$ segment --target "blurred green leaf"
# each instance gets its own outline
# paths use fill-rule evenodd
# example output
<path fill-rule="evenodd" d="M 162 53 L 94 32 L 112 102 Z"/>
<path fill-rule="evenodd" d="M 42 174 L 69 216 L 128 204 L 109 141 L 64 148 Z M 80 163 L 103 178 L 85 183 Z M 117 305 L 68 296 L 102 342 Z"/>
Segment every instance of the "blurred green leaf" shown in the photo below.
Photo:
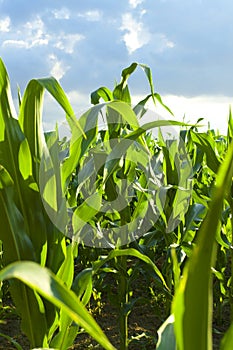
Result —
<path fill-rule="evenodd" d="M 174 331 L 174 318 L 171 314 L 171 316 L 169 316 L 158 330 L 157 332 L 158 334 L 158 341 L 156 346 L 156 350 L 176 350 L 176 343 Z"/>
<path fill-rule="evenodd" d="M 221 350 L 230 350 L 232 349 L 233 339 L 233 324 L 232 322 L 229 328 L 225 334 L 221 342 L 220 349 Z"/>

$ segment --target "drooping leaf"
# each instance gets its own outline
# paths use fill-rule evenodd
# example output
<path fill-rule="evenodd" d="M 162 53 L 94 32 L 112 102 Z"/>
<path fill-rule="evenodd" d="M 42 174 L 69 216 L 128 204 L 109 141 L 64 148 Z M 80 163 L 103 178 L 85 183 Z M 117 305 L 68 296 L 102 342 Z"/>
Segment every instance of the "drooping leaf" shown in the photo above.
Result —
<path fill-rule="evenodd" d="M 105 350 L 113 350 L 115 349 L 111 344 L 101 329 L 90 314 L 88 312 L 74 292 L 65 287 L 60 281 L 52 272 L 45 268 L 40 267 L 38 264 L 28 261 L 22 262 L 12 263 L 0 271 L 0 280 L 3 280 L 15 278 L 20 280 L 59 308 L 62 308 L 73 320 L 75 322 L 85 329 Z"/>
<path fill-rule="evenodd" d="M 143 261 L 150 266 L 157 276 L 161 281 L 165 288 L 169 289 L 168 288 L 162 274 L 158 268 L 148 256 L 144 254 L 133 248 L 129 248 L 125 249 L 117 249 L 110 251 L 110 252 L 106 258 L 100 261 L 98 261 L 94 262 L 93 273 L 96 273 L 100 267 L 101 267 L 108 261 L 116 257 L 125 256 L 133 256 Z"/>
<path fill-rule="evenodd" d="M 106 102 L 113 100 L 113 96 L 111 91 L 107 88 L 105 87 L 101 87 L 91 93 L 91 103 L 95 105 L 99 103 L 101 98 Z"/>

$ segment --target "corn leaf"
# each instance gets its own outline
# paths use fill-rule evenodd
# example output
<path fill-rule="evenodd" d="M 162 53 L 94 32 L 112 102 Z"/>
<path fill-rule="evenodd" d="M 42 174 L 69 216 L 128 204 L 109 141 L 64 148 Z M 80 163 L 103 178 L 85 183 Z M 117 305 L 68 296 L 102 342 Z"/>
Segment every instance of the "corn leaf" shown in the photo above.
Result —
<path fill-rule="evenodd" d="M 229 328 L 225 334 L 221 342 L 220 349 L 221 350 L 230 350 L 232 349 L 233 339 L 233 324 L 232 322 Z"/>
<path fill-rule="evenodd" d="M 94 262 L 93 273 L 96 273 L 101 266 L 102 266 L 108 261 L 116 257 L 123 256 L 133 256 L 143 261 L 150 266 L 155 273 L 155 274 L 160 280 L 164 286 L 164 287 L 168 289 L 167 285 L 161 272 L 160 271 L 150 258 L 146 255 L 133 248 L 128 248 L 126 249 L 116 249 L 111 251 L 106 258 L 100 261 L 98 261 Z"/>
<path fill-rule="evenodd" d="M 157 332 L 158 334 L 158 341 L 156 346 L 156 350 L 176 350 L 176 344 L 174 330 L 174 318 L 171 314 L 165 321 L 162 325 L 158 330 Z"/>
<path fill-rule="evenodd" d="M 232 182 L 233 170 L 233 144 L 231 144 L 225 159 L 219 170 L 217 177 L 217 181 L 210 205 L 210 208 L 202 224 L 198 234 L 196 246 L 188 264 L 185 268 L 184 273 L 174 299 L 172 310 L 175 317 L 175 331 L 178 349 L 181 350 L 193 350 L 197 349 L 202 350 L 212 350 L 212 276 L 211 267 L 214 263 L 215 257 L 215 239 L 217 230 L 219 230 L 219 223 L 224 197 L 229 191 Z"/>
<path fill-rule="evenodd" d="M 100 88 L 91 93 L 91 103 L 95 105 L 99 103 L 101 98 L 106 102 L 113 100 L 113 96 L 111 91 L 108 88 L 104 87 L 100 87 Z"/>
<path fill-rule="evenodd" d="M 0 204 L 1 222 L 2 228 L 0 237 L 4 245 L 4 261 L 6 265 L 17 260 L 35 260 L 34 250 L 31 242 L 25 231 L 23 218 L 17 207 L 15 206 L 12 188 L 8 187 L 8 188 L 0 190 Z M 34 346 L 43 344 L 47 344 L 46 338 L 47 322 L 45 314 L 41 312 L 38 304 L 38 300 L 34 292 L 18 281 L 12 281 L 10 288 L 13 299 L 22 318 L 22 329 L 28 337 L 33 347 Z M 38 323 L 36 328 L 33 326 L 35 319 Z"/>
<path fill-rule="evenodd" d="M 3 280 L 15 278 L 20 280 L 59 308 L 62 308 L 72 320 L 82 327 L 106 350 L 113 350 L 115 349 L 108 340 L 103 332 L 91 315 L 90 315 L 74 292 L 73 292 L 63 285 L 60 281 L 50 270 L 46 269 L 31 261 L 26 261 L 24 262 L 12 263 L 0 271 L 0 280 Z"/>
<path fill-rule="evenodd" d="M 197 144 L 206 155 L 206 159 L 207 165 L 213 172 L 217 173 L 220 163 L 216 155 L 214 140 L 208 134 L 204 133 L 195 133 L 191 130 L 191 136 L 194 143 Z"/>

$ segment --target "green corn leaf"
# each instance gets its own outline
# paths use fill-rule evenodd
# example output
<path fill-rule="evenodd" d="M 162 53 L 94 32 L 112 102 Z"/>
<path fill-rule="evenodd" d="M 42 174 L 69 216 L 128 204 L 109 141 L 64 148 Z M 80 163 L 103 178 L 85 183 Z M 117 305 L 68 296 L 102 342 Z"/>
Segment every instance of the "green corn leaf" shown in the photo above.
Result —
<path fill-rule="evenodd" d="M 128 67 L 123 69 L 121 74 L 122 78 L 122 80 L 125 84 L 126 83 L 131 74 L 134 72 L 138 65 L 138 63 L 134 62 Z"/>
<path fill-rule="evenodd" d="M 18 157 L 19 167 L 20 172 L 24 180 L 25 180 L 29 179 L 32 175 L 32 160 L 29 146 L 26 138 L 21 143 L 19 149 Z"/>
<path fill-rule="evenodd" d="M 144 64 L 139 64 L 139 65 L 143 70 L 144 71 L 149 83 L 151 89 L 152 97 L 154 96 L 154 87 L 153 83 L 152 72 L 149 66 L 148 66 Z"/>
<path fill-rule="evenodd" d="M 229 113 L 228 124 L 227 137 L 228 145 L 232 142 L 233 138 L 233 120 L 231 108 L 230 106 Z"/>
<path fill-rule="evenodd" d="M 116 86 L 113 92 L 113 97 L 118 100 L 126 102 L 126 103 L 131 104 L 131 98 L 127 82 L 130 76 L 133 74 L 137 67 L 140 67 L 144 72 L 147 78 L 150 88 L 151 94 L 146 97 L 146 98 L 139 102 L 135 108 L 135 111 L 138 116 L 138 110 L 143 110 L 144 107 L 147 101 L 151 98 L 152 98 L 155 105 L 156 105 L 156 100 L 170 113 L 173 115 L 172 111 L 164 104 L 159 94 L 154 92 L 154 87 L 152 73 L 151 69 L 147 65 L 134 62 L 130 65 L 130 66 L 122 70 L 121 78 L 121 82 Z"/>
<path fill-rule="evenodd" d="M 146 255 L 133 248 L 128 248 L 126 249 L 116 249 L 111 251 L 106 258 L 100 261 L 98 261 L 94 262 L 93 269 L 93 273 L 95 273 L 108 261 L 115 258 L 115 257 L 124 256 L 133 256 L 143 261 L 150 266 L 155 273 L 161 281 L 165 288 L 168 290 L 166 283 L 162 274 L 160 271 L 150 258 Z"/>
<path fill-rule="evenodd" d="M 4 263 L 7 264 L 14 261 L 28 259 L 39 261 L 44 251 L 46 251 L 46 245 L 43 227 L 37 224 L 40 223 L 40 214 L 37 210 L 37 205 L 40 201 L 37 185 L 31 177 L 32 167 L 32 159 L 28 145 L 17 120 L 13 118 L 14 112 L 10 90 L 9 78 L 3 62 L 0 59 L 0 93 L 1 97 L 0 106 L 0 129 L 5 131 L 1 136 L 0 149 L 0 157 L 1 171 L 1 182 L 0 205 L 1 221 L 3 228 L 0 234 L 0 238 L 4 246 Z M 33 291 L 29 290 L 18 282 L 11 283 L 11 293 L 22 319 L 22 329 L 28 337 L 32 346 L 44 344 L 47 344 L 46 336 L 47 322 L 45 315 L 41 313 L 37 297 Z M 32 227 L 39 230 L 39 234 L 32 236 Z M 38 323 L 38 329 L 32 328 L 35 318 Z M 9 177 L 12 182 L 9 189 Z M 7 174 L 9 175 L 6 182 Z"/>
<path fill-rule="evenodd" d="M 55 335 L 50 343 L 50 347 L 56 348 L 60 350 L 66 350 L 71 347 L 77 335 L 78 329 L 79 331 L 79 326 L 73 322 L 69 315 L 61 308 L 59 311 L 59 332 Z M 74 271 L 74 251 L 75 247 L 73 244 L 69 244 L 66 248 L 66 245 L 63 250 L 65 258 L 61 266 L 56 275 L 60 280 L 64 281 L 66 286 L 70 289 L 73 281 Z M 54 332 L 52 328 L 51 332 L 52 336 Z"/>
<path fill-rule="evenodd" d="M 131 98 L 129 90 L 127 83 L 127 81 L 131 74 L 134 72 L 138 65 L 137 63 L 132 63 L 130 66 L 124 69 L 123 70 L 121 76 L 121 82 L 117 85 L 116 86 L 113 92 L 113 95 L 114 99 L 126 102 L 126 103 L 131 104 Z"/>
<path fill-rule="evenodd" d="M 105 104 L 101 104 L 95 106 L 91 108 L 86 112 L 79 118 L 79 124 L 86 136 L 86 138 L 84 137 L 82 132 L 76 126 L 76 124 L 71 125 L 71 132 L 72 134 L 70 146 L 70 153 L 68 158 L 63 162 L 62 167 L 62 189 L 65 190 L 67 185 L 67 181 L 68 181 L 73 171 L 77 166 L 80 159 L 86 151 L 90 145 L 95 139 L 97 134 L 97 127 L 98 117 L 101 110 Z"/>
<path fill-rule="evenodd" d="M 34 175 L 35 179 L 38 179 L 39 167 L 41 157 L 43 152 L 44 142 L 44 138 L 42 130 L 42 109 L 43 105 L 44 89 L 45 89 L 49 92 L 65 111 L 68 123 L 73 131 L 76 130 L 81 133 L 85 139 L 85 135 L 76 118 L 75 119 L 75 114 L 65 93 L 60 85 L 56 79 L 51 77 L 49 78 L 39 79 L 30 81 L 23 96 L 22 104 L 20 108 L 19 121 L 22 129 L 24 133 L 28 140 L 33 157 L 36 168 L 34 171 Z"/>
<path fill-rule="evenodd" d="M 30 239 L 25 231 L 24 221 L 22 216 L 20 212 L 16 206 L 14 202 L 14 193 L 11 188 L 9 188 L 0 190 L 0 197 L 1 221 L 2 227 L 0 239 L 4 242 L 4 263 L 10 263 L 16 260 L 30 259 L 34 260 L 35 256 L 32 244 Z"/>
<path fill-rule="evenodd" d="M 157 93 L 155 93 L 154 96 L 155 99 L 167 110 L 170 114 L 174 116 L 174 115 L 170 108 L 166 105 L 164 103 L 162 100 L 161 96 Z"/>
<path fill-rule="evenodd" d="M 123 138 L 121 140 L 113 149 L 111 153 L 108 156 L 105 163 L 104 174 L 103 182 L 104 181 L 105 183 L 114 171 L 118 164 L 122 156 L 126 154 L 126 152 L 128 149 L 133 143 L 136 139 L 139 143 L 140 141 L 140 136 L 144 134 L 147 131 L 153 128 L 165 126 L 172 126 L 170 125 L 179 126 L 185 126 L 190 125 L 184 123 L 172 120 L 158 120 L 156 121 L 147 123 L 141 126 L 127 135 Z"/>
<path fill-rule="evenodd" d="M 173 315 L 170 315 L 165 321 L 160 328 L 159 328 L 157 332 L 158 334 L 158 341 L 156 346 L 156 350 L 176 350 L 176 343 L 174 331 L 174 319 Z"/>
<path fill-rule="evenodd" d="M 119 93 L 121 91 L 123 92 L 127 85 L 127 81 L 130 76 L 136 69 L 138 67 L 142 68 L 147 78 L 150 88 L 152 97 L 155 103 L 154 96 L 154 88 L 152 74 L 151 70 L 147 65 L 134 62 L 130 65 L 130 66 L 124 69 L 123 69 L 122 73 L 121 77 L 122 76 L 120 84 L 114 89 L 116 90 L 115 94 L 117 91 L 116 98 L 121 100 L 121 97 Z M 129 101 L 124 101 L 127 102 Z"/>
<path fill-rule="evenodd" d="M 213 172 L 217 173 L 218 169 L 220 165 L 220 162 L 217 157 L 216 154 L 215 148 L 214 141 L 208 134 L 204 133 L 195 133 L 192 131 L 190 131 L 193 142 L 198 145 L 201 149 L 206 155 L 206 159 L 207 165 Z"/>
<path fill-rule="evenodd" d="M 145 73 L 149 83 L 151 92 L 151 96 L 155 105 L 156 105 L 156 100 L 171 114 L 173 115 L 172 111 L 169 108 L 169 107 L 164 104 L 160 95 L 159 94 L 154 92 L 154 88 L 152 74 L 151 68 L 144 64 L 139 64 L 139 65 L 143 70 Z"/>
<path fill-rule="evenodd" d="M 220 349 L 221 350 L 230 350 L 232 349 L 233 339 L 233 324 L 232 322 L 229 328 L 225 334 L 221 342 Z"/>
<path fill-rule="evenodd" d="M 162 120 L 158 120 L 146 123 L 141 126 L 136 130 L 127 135 L 126 138 L 132 139 L 134 140 L 147 131 L 156 127 L 161 128 L 159 127 L 168 126 L 191 126 L 191 124 L 188 124 L 186 123 L 173 120 L 166 120 L 160 119 Z"/>
<path fill-rule="evenodd" d="M 34 262 L 26 261 L 24 262 L 12 263 L 0 271 L 0 280 L 10 279 L 15 278 L 24 283 L 59 308 L 62 308 L 72 320 L 82 327 L 106 350 L 113 350 L 115 349 L 108 340 L 103 332 L 91 315 L 90 315 L 74 292 L 73 292 L 63 285 L 60 281 L 52 272 L 45 268 L 43 268 Z"/>
<path fill-rule="evenodd" d="M 24 93 L 20 107 L 19 116 L 19 123 L 23 132 L 27 139 L 30 149 L 33 160 L 32 164 L 33 168 L 33 176 L 35 180 L 39 183 L 38 177 L 39 173 L 40 160 L 42 156 L 43 152 L 44 141 L 44 137 L 42 129 L 42 112 L 44 91 L 43 87 L 39 84 L 38 84 L 36 80 L 29 81 L 29 83 Z"/>
<path fill-rule="evenodd" d="M 59 331 L 52 340 L 50 345 L 60 350 L 65 350 L 72 346 L 75 339 L 80 328 L 77 324 L 73 322 L 72 318 L 61 308 L 60 313 Z M 74 281 L 72 285 L 72 289 L 80 299 L 82 296 L 82 304 L 85 306 L 89 301 L 92 294 L 92 269 L 85 269 L 76 276 Z M 66 262 L 66 266 L 73 272 L 74 268 L 74 264 L 71 260 L 71 267 L 69 264 L 70 260 L 69 257 L 65 260 Z M 62 281 L 66 281 L 63 275 Z M 72 245 L 69 245 L 69 248 L 72 249 Z M 66 283 L 67 286 L 70 287 L 69 284 Z M 59 274 L 56 275 L 59 277 Z"/>
<path fill-rule="evenodd" d="M 90 145 L 96 138 L 97 132 L 97 128 L 98 116 L 101 111 L 105 106 L 109 109 L 113 110 L 120 114 L 125 121 L 131 125 L 134 129 L 138 127 L 138 122 L 136 117 L 134 113 L 130 107 L 126 103 L 118 101 L 113 101 L 97 105 L 91 108 L 85 113 L 81 116 L 79 120 L 79 124 L 86 136 L 84 139 L 82 132 L 75 126 L 71 128 L 72 135 L 70 147 L 70 156 L 66 159 L 62 165 L 62 188 L 65 189 L 66 187 L 67 181 L 78 163 L 80 159 L 86 151 Z"/>
<path fill-rule="evenodd" d="M 147 110 L 145 107 L 146 103 L 152 98 L 152 94 L 150 94 L 145 97 L 147 98 L 145 98 L 139 102 L 137 104 L 133 109 L 135 113 L 139 119 L 143 117 Z M 170 110 L 168 106 L 163 103 L 161 96 L 157 93 L 155 93 L 154 96 L 154 98 L 158 100 L 161 105 L 172 115 L 174 115 L 172 111 Z"/>
<path fill-rule="evenodd" d="M 65 232 L 66 223 L 68 222 L 68 218 L 65 195 L 62 190 L 61 176 L 60 165 L 60 152 L 58 131 L 57 129 L 53 132 L 51 132 L 47 138 L 43 156 L 41 160 L 40 167 L 39 179 L 40 185 L 40 192 L 43 203 L 47 213 L 50 219 L 54 224 L 61 232 Z"/>
<path fill-rule="evenodd" d="M 51 262 L 53 253 L 51 247 L 56 248 L 56 260 L 60 266 L 64 257 L 61 253 L 61 246 L 53 244 L 61 239 L 58 234 L 52 239 L 55 230 L 45 214 L 38 186 L 38 173 L 41 150 L 40 146 L 43 142 L 43 138 L 40 134 L 40 116 L 42 90 L 35 84 L 29 84 L 20 107 L 20 123 L 13 117 L 14 113 L 12 103 L 9 80 L 4 64 L 0 60 L 0 91 L 1 95 L 0 106 L 0 130 L 4 130 L 0 143 L 0 166 L 4 170 L 1 174 L 1 199 L 3 210 L 1 210 L 1 222 L 4 222 L 5 229 L 1 230 L 0 238 L 4 246 L 4 261 L 5 265 L 18 260 L 35 260 L 43 266 Z M 11 292 L 18 310 L 21 314 L 23 331 L 27 334 L 32 346 L 46 344 L 46 336 L 48 329 L 53 322 L 55 309 L 52 305 L 46 305 L 46 313 L 41 311 L 44 307 L 38 296 L 32 291 L 22 286 L 20 282 L 14 281 L 11 285 Z M 12 181 L 10 189 L 4 189 L 10 185 L 6 183 L 6 173 Z M 48 241 L 50 245 L 49 256 L 47 253 Z M 28 137 L 27 139 L 21 129 L 23 128 Z M 53 269 L 57 267 L 53 260 Z M 38 321 L 39 327 L 33 327 Z"/>
<path fill-rule="evenodd" d="M 12 99 L 10 89 L 8 74 L 2 61 L 0 59 L 0 93 L 1 97 L 0 106 L 0 123 L 1 121 L 0 129 L 4 130 L 4 132 L 1 136 L 0 151 L 0 164 L 4 167 L 11 177 L 17 189 L 18 194 L 18 198 L 22 212 L 26 217 L 28 216 L 27 211 L 24 204 L 22 191 L 20 179 L 22 179 L 22 175 L 19 169 L 19 164 L 20 158 L 19 153 L 20 147 L 22 142 L 24 142 L 25 138 L 20 128 L 17 120 L 13 118 L 14 111 L 12 105 Z M 23 170 L 23 166 L 21 166 L 21 170 Z M 30 162 L 30 158 L 28 161 Z"/>
<path fill-rule="evenodd" d="M 197 203 L 193 203 L 195 204 L 190 205 L 189 209 L 186 215 L 185 225 L 185 231 L 188 232 L 189 230 L 193 230 L 196 227 L 195 222 L 196 221 L 200 222 L 203 218 L 204 214 L 206 214 L 206 207 L 201 204 Z M 184 235 L 183 241 L 189 242 L 187 241 L 189 240 L 185 238 L 185 237 Z"/>
<path fill-rule="evenodd" d="M 99 211 L 101 207 L 102 197 L 101 193 L 97 192 L 87 198 L 81 205 L 76 208 L 73 215 L 72 220 L 73 227 L 75 234 L 79 233 L 79 232 Z"/>
<path fill-rule="evenodd" d="M 23 350 L 23 348 L 19 345 L 21 344 L 16 343 L 18 342 L 13 339 L 13 338 L 2 333 L 0 333 L 0 338 L 2 337 L 6 339 L 11 343 L 12 343 L 12 344 L 15 348 L 15 349 L 19 350 Z"/>
<path fill-rule="evenodd" d="M 50 93 L 63 109 L 66 113 L 66 117 L 69 124 L 71 128 L 77 128 L 82 134 L 85 139 L 86 136 L 78 121 L 75 116 L 75 114 L 71 105 L 70 104 L 69 100 L 64 91 L 59 83 L 55 78 L 51 77 L 48 78 L 38 79 L 35 81 L 39 84 Z"/>
<path fill-rule="evenodd" d="M 0 190 L 0 204 L 1 222 L 2 228 L 0 237 L 4 245 L 4 262 L 9 263 L 18 260 L 24 260 L 26 259 L 35 260 L 34 250 L 30 240 L 24 229 L 24 219 L 14 203 L 12 187 Z M 46 339 L 47 321 L 45 315 L 40 310 L 37 299 L 33 291 L 29 290 L 26 286 L 17 281 L 12 281 L 10 290 L 14 301 L 17 306 L 17 310 L 20 314 L 22 319 L 22 329 L 29 339 L 32 346 L 41 345 L 44 341 L 46 346 Z M 36 328 L 33 326 L 35 319 L 38 324 Z"/>
<path fill-rule="evenodd" d="M 91 93 L 91 103 L 95 105 L 98 104 L 99 104 L 101 98 L 106 102 L 113 100 L 113 95 L 111 91 L 108 88 L 104 87 L 100 87 L 100 88 Z"/>
<path fill-rule="evenodd" d="M 74 280 L 72 285 L 72 289 L 76 294 L 78 297 L 82 299 L 82 303 L 85 305 L 88 303 L 91 297 L 92 293 L 92 274 L 93 272 L 91 268 L 87 268 L 78 273 Z"/>
<path fill-rule="evenodd" d="M 65 350 L 69 349 L 73 345 L 78 332 L 81 328 L 75 323 L 73 321 L 67 314 L 64 310 L 60 310 L 60 315 L 59 323 L 60 323 L 59 327 L 59 331 L 52 340 L 49 347 L 53 347 L 60 350 Z"/>
<path fill-rule="evenodd" d="M 38 186 L 31 174 L 33 173 L 34 165 L 37 161 L 32 156 L 30 144 L 23 133 L 17 120 L 13 118 L 12 96 L 11 98 L 9 79 L 7 72 L 1 60 L 0 61 L 0 91 L 1 95 L 0 108 L 0 129 L 5 130 L 4 137 L 0 143 L 0 163 L 6 170 L 8 172 L 14 183 L 14 199 L 24 218 L 26 232 L 32 241 L 34 249 L 36 252 L 36 258 L 38 262 L 44 255 L 43 262 L 44 264 L 46 253 L 46 239 L 45 234 L 46 230 L 46 226 L 43 219 L 42 206 Z M 33 235 L 32 229 L 36 233 Z"/>
<path fill-rule="evenodd" d="M 139 127 L 139 123 L 135 114 L 133 110 L 130 106 L 130 105 L 124 102 L 120 101 L 113 101 L 108 104 L 107 103 L 107 107 L 114 110 L 120 114 L 121 114 L 122 118 L 134 129 L 138 128 Z"/>
<path fill-rule="evenodd" d="M 223 202 L 226 195 L 229 191 L 232 183 L 233 169 L 233 143 L 232 143 L 220 168 L 217 176 L 217 180 L 209 210 L 204 220 L 198 233 L 197 241 L 192 255 L 188 263 L 185 267 L 183 277 L 180 282 L 179 287 L 174 299 L 172 308 L 175 318 L 175 329 L 177 344 L 179 350 L 197 350 L 212 350 L 212 328 L 211 324 L 212 318 L 212 276 L 211 267 L 213 266 L 215 258 L 215 241 L 216 233 L 219 228 L 220 214 L 221 216 Z"/>
<path fill-rule="evenodd" d="M 74 253 L 75 245 L 71 243 L 68 245 L 66 245 L 66 249 L 63 250 L 65 255 L 64 261 L 63 262 L 60 267 L 60 268 L 56 274 L 56 276 L 62 280 L 63 281 L 65 281 L 66 286 L 69 288 L 71 288 L 73 282 L 74 272 Z"/>

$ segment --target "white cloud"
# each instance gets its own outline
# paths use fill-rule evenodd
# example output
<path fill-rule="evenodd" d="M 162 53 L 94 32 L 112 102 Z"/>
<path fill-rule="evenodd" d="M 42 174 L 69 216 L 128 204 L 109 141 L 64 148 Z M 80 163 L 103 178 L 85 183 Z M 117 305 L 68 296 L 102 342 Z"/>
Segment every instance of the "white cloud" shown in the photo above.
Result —
<path fill-rule="evenodd" d="M 151 37 L 151 33 L 149 31 L 144 25 L 142 22 L 139 22 L 135 19 L 133 17 L 131 13 L 126 13 L 122 15 L 122 24 L 120 28 L 122 31 L 126 31 L 126 33 L 122 36 L 128 51 L 130 55 L 131 54 L 138 49 L 145 45 L 149 43 Z"/>
<path fill-rule="evenodd" d="M 11 23 L 10 17 L 8 16 L 4 17 L 6 18 L 0 19 L 0 32 L 9 32 Z"/>
<path fill-rule="evenodd" d="M 47 45 L 48 43 L 48 39 L 42 39 L 28 40 L 30 41 L 24 40 L 20 40 L 8 39 L 10 40 L 5 40 L 2 45 L 4 47 L 8 46 L 12 46 L 20 48 L 30 49 L 30 48 L 38 46 Z"/>
<path fill-rule="evenodd" d="M 56 20 L 57 19 L 64 19 L 68 20 L 70 17 L 70 11 L 66 8 L 64 7 L 58 10 L 58 9 L 53 10 L 52 12 Z"/>
<path fill-rule="evenodd" d="M 76 33 L 78 34 L 66 34 L 62 33 L 64 34 L 59 35 L 56 42 L 55 41 L 54 47 L 55 47 L 67 53 L 72 54 L 74 50 L 74 48 L 77 43 L 85 38 L 83 35 Z"/>
<path fill-rule="evenodd" d="M 146 9 L 142 9 L 140 12 L 140 17 L 144 16 L 147 12 L 147 10 Z"/>
<path fill-rule="evenodd" d="M 160 53 L 167 49 L 170 49 L 175 47 L 175 43 L 168 39 L 166 35 L 162 33 L 157 33 L 153 35 L 153 48 L 156 52 L 160 52 Z"/>
<path fill-rule="evenodd" d="M 10 47 L 29 49 L 35 47 L 43 46 L 47 46 L 54 47 L 69 54 L 72 54 L 77 43 L 85 38 L 83 35 L 77 33 L 73 34 L 68 34 L 63 32 L 59 32 L 49 33 L 46 28 L 44 23 L 38 15 L 34 21 L 29 21 L 20 27 L 16 27 L 7 35 L 6 39 L 2 41 L 2 47 L 12 46 Z"/>
<path fill-rule="evenodd" d="M 136 8 L 139 4 L 143 3 L 144 0 L 129 0 L 129 3 L 132 8 Z"/>
<path fill-rule="evenodd" d="M 217 95 L 211 96 L 201 96 L 189 97 L 173 95 L 165 95 L 161 96 L 164 103 L 171 109 L 174 114 L 174 118 L 159 104 L 155 107 L 152 101 L 149 102 L 148 107 L 151 110 L 157 113 L 157 114 L 165 119 L 173 119 L 181 121 L 185 120 L 185 122 L 196 123 L 199 118 L 205 118 L 200 124 L 205 125 L 201 130 L 205 131 L 208 126 L 208 121 L 211 127 L 215 129 L 219 129 L 221 133 L 226 134 L 227 130 L 227 124 L 229 113 L 229 107 L 231 103 L 233 108 L 233 96 L 221 96 Z M 133 96 L 133 102 L 135 104 L 143 98 L 143 96 Z"/>
<path fill-rule="evenodd" d="M 88 21 L 93 22 L 100 21 L 102 17 L 102 12 L 101 12 L 98 10 L 89 10 L 91 11 L 87 11 L 82 13 L 78 13 L 78 17 L 80 17 L 84 18 Z"/>
<path fill-rule="evenodd" d="M 12 36 L 13 34 L 13 38 L 11 39 L 4 40 L 2 45 L 3 47 L 10 46 L 14 46 L 19 48 L 23 48 L 30 49 L 30 48 L 39 46 L 48 45 L 49 41 L 49 35 L 46 33 L 44 23 L 39 16 L 33 21 L 31 22 L 26 22 L 22 28 L 11 33 Z"/>
<path fill-rule="evenodd" d="M 30 38 L 34 38 L 34 40 L 39 40 L 37 39 L 43 40 L 47 37 L 44 23 L 40 17 L 39 16 L 33 21 L 28 21 L 24 26 L 24 27 Z"/>
<path fill-rule="evenodd" d="M 57 60 L 59 59 L 54 55 L 53 54 L 49 56 L 50 64 L 52 67 L 50 73 L 52 76 L 58 80 L 62 79 L 62 78 L 70 67 L 65 65 L 61 60 Z"/>
<path fill-rule="evenodd" d="M 7 40 L 3 41 L 3 42 L 2 46 L 4 47 L 8 46 L 12 46 L 20 48 L 28 48 L 28 44 L 27 42 L 23 40 L 18 40 L 11 39 Z"/>

